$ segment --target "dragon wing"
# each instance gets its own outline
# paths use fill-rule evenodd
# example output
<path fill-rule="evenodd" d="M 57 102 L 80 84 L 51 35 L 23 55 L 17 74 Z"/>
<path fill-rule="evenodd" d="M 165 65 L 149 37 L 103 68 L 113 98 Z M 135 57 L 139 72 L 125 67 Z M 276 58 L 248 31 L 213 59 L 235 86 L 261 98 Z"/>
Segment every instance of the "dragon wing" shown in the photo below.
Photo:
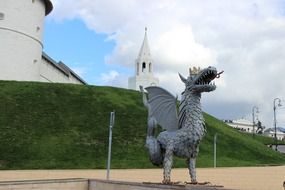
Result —
<path fill-rule="evenodd" d="M 178 129 L 178 119 L 176 107 L 176 99 L 174 96 L 164 89 L 159 87 L 154 86 L 150 86 L 150 87 L 145 88 L 148 93 L 149 115 L 150 117 L 154 117 L 159 125 L 164 129 L 168 131 L 174 131 Z"/>

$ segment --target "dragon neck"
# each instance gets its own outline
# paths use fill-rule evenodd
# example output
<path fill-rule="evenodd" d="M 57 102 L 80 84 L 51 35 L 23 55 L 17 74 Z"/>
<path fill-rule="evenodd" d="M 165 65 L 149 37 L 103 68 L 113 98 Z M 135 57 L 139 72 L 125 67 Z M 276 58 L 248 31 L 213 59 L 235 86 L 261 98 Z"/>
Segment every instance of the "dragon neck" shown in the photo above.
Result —
<path fill-rule="evenodd" d="M 198 120 L 201 119 L 202 113 L 200 98 L 201 100 L 201 94 L 188 93 L 190 94 L 185 94 L 185 99 L 187 108 L 186 115 L 187 113 L 187 118 L 194 121 L 198 119 Z"/>
<path fill-rule="evenodd" d="M 184 103 L 183 107 L 185 115 L 185 118 L 182 125 L 181 126 L 182 128 L 191 130 L 192 131 L 199 135 L 203 136 L 203 135 L 205 131 L 203 114 L 202 112 L 200 98 L 201 100 L 201 94 L 199 93 L 187 92 L 189 93 L 184 93 L 183 96 L 182 100 Z"/>

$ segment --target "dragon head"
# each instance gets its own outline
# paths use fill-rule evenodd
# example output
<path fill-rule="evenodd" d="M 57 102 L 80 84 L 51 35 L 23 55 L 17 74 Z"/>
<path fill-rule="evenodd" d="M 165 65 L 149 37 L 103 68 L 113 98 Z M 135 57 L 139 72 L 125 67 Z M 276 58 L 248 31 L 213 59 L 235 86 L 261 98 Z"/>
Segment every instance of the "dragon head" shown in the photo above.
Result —
<path fill-rule="evenodd" d="M 185 91 L 199 93 L 212 91 L 216 89 L 216 85 L 211 81 L 215 79 L 215 78 L 219 78 L 223 71 L 218 73 L 215 67 L 211 67 L 210 65 L 210 67 L 200 70 L 196 70 L 196 73 L 191 73 L 191 69 L 190 71 L 190 75 L 187 79 L 183 77 L 183 76 L 179 74 L 180 77 L 182 81 L 185 85 L 186 87 Z"/>

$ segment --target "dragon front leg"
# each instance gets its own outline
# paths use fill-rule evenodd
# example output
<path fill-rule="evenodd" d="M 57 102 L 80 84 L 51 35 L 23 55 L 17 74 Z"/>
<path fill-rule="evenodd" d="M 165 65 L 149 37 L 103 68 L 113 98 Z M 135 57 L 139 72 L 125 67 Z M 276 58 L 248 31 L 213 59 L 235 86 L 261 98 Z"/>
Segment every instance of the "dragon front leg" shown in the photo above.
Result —
<path fill-rule="evenodd" d="M 191 184 L 192 183 L 196 184 L 197 183 L 196 176 L 196 158 L 192 157 L 189 159 L 188 158 L 189 163 L 188 167 L 191 180 Z"/>
<path fill-rule="evenodd" d="M 162 182 L 162 183 L 166 184 L 170 184 L 171 182 L 171 177 L 170 179 L 171 174 L 171 170 L 173 161 L 173 148 L 172 146 L 168 146 L 166 149 L 164 157 L 164 173 L 163 171 L 164 178 Z"/>
<path fill-rule="evenodd" d="M 191 183 L 196 184 L 197 184 L 196 175 L 196 159 L 198 155 L 199 150 L 199 146 L 197 145 L 193 147 L 192 148 L 193 151 L 189 159 L 188 160 L 188 167 L 191 180 Z"/>

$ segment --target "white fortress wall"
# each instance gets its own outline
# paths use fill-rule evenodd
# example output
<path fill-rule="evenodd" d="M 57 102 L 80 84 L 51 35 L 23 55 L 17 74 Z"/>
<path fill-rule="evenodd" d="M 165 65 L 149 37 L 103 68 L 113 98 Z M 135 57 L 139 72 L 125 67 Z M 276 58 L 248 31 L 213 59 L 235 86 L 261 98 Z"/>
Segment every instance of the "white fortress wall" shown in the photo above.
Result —
<path fill-rule="evenodd" d="M 0 12 L 1 16 L 0 21 L 0 55 L 1 61 L 0 80 L 10 80 L 33 81 L 39 81 L 39 72 L 41 60 L 42 48 L 42 35 L 45 12 L 45 5 L 43 0 L 14 0 L 12 4 L 10 0 L 0 0 Z"/>
<path fill-rule="evenodd" d="M 64 69 L 62 65 L 61 67 L 58 63 L 55 63 L 50 57 L 48 60 L 46 56 L 47 55 L 43 56 L 40 67 L 40 81 L 43 82 L 62 83 L 84 84 L 86 84 L 85 81 L 82 80 L 82 81 L 73 73 L 71 72 L 69 68 Z"/>

